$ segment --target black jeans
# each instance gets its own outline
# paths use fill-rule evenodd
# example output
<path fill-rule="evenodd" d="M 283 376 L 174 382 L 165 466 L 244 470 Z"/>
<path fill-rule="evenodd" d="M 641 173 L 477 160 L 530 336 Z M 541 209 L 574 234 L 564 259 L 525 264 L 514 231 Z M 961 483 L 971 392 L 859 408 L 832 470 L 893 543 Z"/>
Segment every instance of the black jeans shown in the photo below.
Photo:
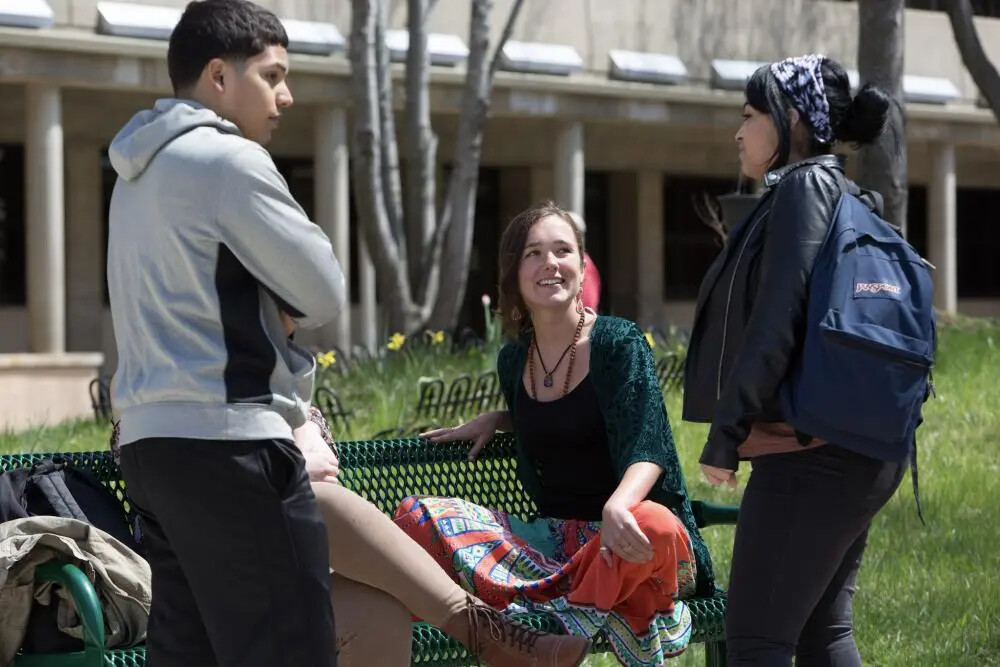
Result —
<path fill-rule="evenodd" d="M 129 498 L 139 513 L 142 539 L 151 566 L 153 598 L 147 640 L 148 665 L 155 667 L 259 666 L 264 667 L 330 667 L 336 665 L 334 631 L 326 531 L 305 472 L 302 455 L 291 442 L 278 440 L 246 441 L 218 441 L 156 438 L 138 441 L 121 447 L 121 466 Z"/>
<path fill-rule="evenodd" d="M 895 492 L 905 471 L 906 463 L 885 463 L 830 444 L 815 449 L 757 457 L 743 498 L 736 532 L 727 609 L 726 638 L 732 667 L 749 665 L 790 666 L 794 654 L 797 666 L 853 667 L 862 665 L 853 636 L 852 607 L 853 594 L 871 520 Z"/>

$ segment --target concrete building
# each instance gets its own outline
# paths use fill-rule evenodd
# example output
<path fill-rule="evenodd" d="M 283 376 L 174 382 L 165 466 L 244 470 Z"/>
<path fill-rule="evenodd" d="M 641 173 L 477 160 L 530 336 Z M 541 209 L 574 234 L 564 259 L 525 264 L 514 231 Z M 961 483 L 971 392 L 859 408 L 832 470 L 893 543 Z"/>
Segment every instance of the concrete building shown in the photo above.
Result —
<path fill-rule="evenodd" d="M 588 222 L 588 249 L 603 274 L 602 310 L 634 318 L 644 325 L 689 325 L 699 278 L 717 251 L 713 235 L 697 218 L 693 201 L 735 189 L 738 163 L 732 137 L 739 122 L 742 80 L 754 63 L 806 52 L 822 52 L 856 68 L 857 6 L 852 2 L 811 0 L 527 0 L 503 69 L 496 76 L 492 115 L 486 126 L 474 253 L 465 321 L 475 325 L 480 294 L 496 290 L 496 242 L 506 220 L 533 202 L 547 197 L 584 213 Z M 116 364 L 105 286 L 106 205 L 115 179 L 104 154 L 112 136 L 136 111 L 169 94 L 165 38 L 184 0 L 133 0 L 131 5 L 80 0 L 0 0 L 0 426 L 52 422 L 89 411 L 86 381 Z M 911 239 L 938 268 L 937 299 L 942 310 L 979 314 L 1000 314 L 1000 236 L 991 218 L 1000 207 L 1000 131 L 963 66 L 943 12 L 908 8 L 905 24 Z M 349 199 L 350 73 L 342 42 L 351 25 L 349 1 L 264 0 L 294 31 L 291 84 L 296 101 L 270 149 L 294 192 L 333 240 L 339 257 L 349 266 L 352 296 L 351 312 L 312 341 L 372 345 L 386 333 L 379 328 L 373 268 L 361 244 Z M 463 67 L 435 65 L 431 99 L 443 170 L 454 145 Z M 440 36 L 443 60 L 458 40 L 468 41 L 468 1 L 440 0 L 430 20 L 430 30 Z M 991 59 L 1000 64 L 1000 20 L 982 15 L 976 25 Z M 512 0 L 497 0 L 492 32 L 497 38 Z M 392 1 L 393 26 L 405 27 L 406 2 Z M 906 4 L 934 8 L 935 0 L 921 0 Z"/>

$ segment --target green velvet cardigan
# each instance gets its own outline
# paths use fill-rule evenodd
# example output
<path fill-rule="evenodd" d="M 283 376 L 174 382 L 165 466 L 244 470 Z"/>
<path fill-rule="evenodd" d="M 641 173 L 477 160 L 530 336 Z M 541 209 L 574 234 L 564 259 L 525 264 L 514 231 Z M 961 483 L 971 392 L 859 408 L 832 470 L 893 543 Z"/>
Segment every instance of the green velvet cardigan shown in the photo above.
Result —
<path fill-rule="evenodd" d="M 651 489 L 647 498 L 668 507 L 678 516 L 689 533 L 696 554 L 698 595 L 711 595 L 714 591 L 714 578 L 711 557 L 696 525 L 662 395 L 657 381 L 652 353 L 643 333 L 633 322 L 616 317 L 598 316 L 590 334 L 590 377 L 596 389 L 605 425 L 611 455 L 619 480 L 632 463 L 647 461 L 660 466 L 664 472 Z M 517 411 L 518 383 L 522 381 L 529 340 L 527 335 L 504 345 L 498 355 L 498 376 L 509 410 Z M 515 433 L 517 444 L 517 466 L 518 476 L 528 496 L 537 501 L 541 484 L 537 469 Z"/>

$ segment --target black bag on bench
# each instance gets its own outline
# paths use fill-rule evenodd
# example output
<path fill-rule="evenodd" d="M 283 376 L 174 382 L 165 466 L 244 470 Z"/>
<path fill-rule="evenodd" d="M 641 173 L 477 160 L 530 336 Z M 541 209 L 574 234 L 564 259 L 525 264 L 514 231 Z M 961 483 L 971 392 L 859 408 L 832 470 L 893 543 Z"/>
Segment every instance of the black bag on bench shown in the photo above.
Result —
<path fill-rule="evenodd" d="M 75 519 L 88 523 L 111 535 L 134 551 L 145 556 L 134 535 L 120 501 L 88 471 L 73 466 L 59 459 L 46 459 L 29 468 L 20 468 L 0 474 L 0 522 L 33 516 L 56 516 Z"/>

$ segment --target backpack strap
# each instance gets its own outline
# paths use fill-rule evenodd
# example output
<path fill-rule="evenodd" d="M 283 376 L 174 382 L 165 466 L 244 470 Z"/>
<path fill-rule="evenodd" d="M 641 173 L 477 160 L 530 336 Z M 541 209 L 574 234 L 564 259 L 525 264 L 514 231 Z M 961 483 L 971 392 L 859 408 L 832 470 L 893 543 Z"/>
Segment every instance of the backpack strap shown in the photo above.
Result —
<path fill-rule="evenodd" d="M 912 452 L 912 456 L 910 460 L 911 478 L 913 491 L 917 512 L 922 525 L 926 526 L 919 494 L 917 459 L 917 448 L 916 437 L 914 437 Z"/>

